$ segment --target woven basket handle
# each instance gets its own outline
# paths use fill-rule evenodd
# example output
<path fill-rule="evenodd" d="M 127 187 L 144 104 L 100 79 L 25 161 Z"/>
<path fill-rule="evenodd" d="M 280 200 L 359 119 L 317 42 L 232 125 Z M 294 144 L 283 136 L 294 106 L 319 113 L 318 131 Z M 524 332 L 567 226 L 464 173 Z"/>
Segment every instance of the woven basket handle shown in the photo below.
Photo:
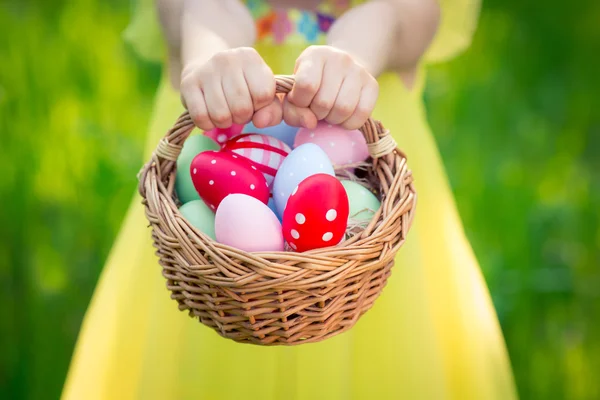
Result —
<path fill-rule="evenodd" d="M 195 126 L 188 112 L 186 110 L 179 118 L 175 124 L 160 141 L 153 155 L 153 160 L 148 164 L 144 168 L 141 172 L 141 179 L 150 165 L 155 162 L 162 176 L 168 175 L 172 172 L 175 163 L 182 149 L 184 143 Z M 360 128 L 366 139 L 370 154 L 376 164 L 379 158 L 386 157 L 390 157 L 395 150 L 398 151 L 396 143 L 387 130 L 386 131 L 380 123 L 369 118 L 362 128 Z M 282 75 L 276 76 L 276 93 L 285 94 L 289 93 L 294 85 L 295 80 L 294 76 Z"/>
<path fill-rule="evenodd" d="M 381 124 L 369 118 L 360 130 L 365 137 L 369 148 L 370 155 L 375 159 L 377 159 L 385 155 L 390 154 L 397 148 L 397 145 L 389 132 L 385 130 Z M 286 94 L 290 92 L 295 82 L 295 77 L 290 75 L 278 75 L 276 78 L 276 93 Z"/>

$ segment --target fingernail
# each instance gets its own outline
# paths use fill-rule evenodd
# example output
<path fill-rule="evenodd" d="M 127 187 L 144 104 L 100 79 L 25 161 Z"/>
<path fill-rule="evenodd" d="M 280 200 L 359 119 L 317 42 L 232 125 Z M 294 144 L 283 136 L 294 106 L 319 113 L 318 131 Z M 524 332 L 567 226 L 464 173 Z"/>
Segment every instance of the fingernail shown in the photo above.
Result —
<path fill-rule="evenodd" d="M 266 122 L 266 126 L 270 126 L 272 124 L 274 117 L 273 119 L 273 114 L 269 113 L 268 112 L 266 119 L 265 118 Z"/>
<path fill-rule="evenodd" d="M 305 117 L 301 117 L 300 122 L 301 126 L 304 128 L 309 128 Z"/>
<path fill-rule="evenodd" d="M 255 126 L 258 128 L 264 128 L 269 127 L 271 122 L 272 118 L 269 114 L 267 114 L 256 120 Z"/>

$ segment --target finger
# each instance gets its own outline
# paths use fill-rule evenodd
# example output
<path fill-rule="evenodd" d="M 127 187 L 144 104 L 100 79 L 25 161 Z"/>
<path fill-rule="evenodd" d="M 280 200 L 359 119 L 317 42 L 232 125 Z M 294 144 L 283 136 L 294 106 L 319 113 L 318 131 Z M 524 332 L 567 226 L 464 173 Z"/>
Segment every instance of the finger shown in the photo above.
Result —
<path fill-rule="evenodd" d="M 238 73 L 230 73 L 223 77 L 222 85 L 225 98 L 232 117 L 232 121 L 237 124 L 245 124 L 251 120 L 254 112 L 254 108 L 252 103 L 252 99 L 243 73 L 240 69 Z"/>
<path fill-rule="evenodd" d="M 275 97 L 271 103 L 257 111 L 256 112 L 252 120 L 254 125 L 258 128 L 263 128 L 278 125 L 282 121 L 283 115 L 282 103 L 279 97 L 275 95 Z"/>
<path fill-rule="evenodd" d="M 360 99 L 362 86 L 360 78 L 358 74 L 352 74 L 347 76 L 343 81 L 331 111 L 326 117 L 325 120 L 330 123 L 337 125 L 341 124 L 351 117 L 358 105 Z"/>
<path fill-rule="evenodd" d="M 323 60 L 320 58 L 311 58 L 313 59 L 299 61 L 298 65 L 295 72 L 295 82 L 292 89 L 288 95 L 290 102 L 297 106 L 306 108 L 310 105 L 322 84 L 323 74 Z"/>
<path fill-rule="evenodd" d="M 244 70 L 244 77 L 248 88 L 249 88 L 254 110 L 258 110 L 271 104 L 275 96 L 276 85 L 273 73 L 269 67 L 263 63 L 259 63 L 261 64 L 253 65 Z"/>
<path fill-rule="evenodd" d="M 199 128 L 206 131 L 214 128 L 214 125 L 210 119 L 203 94 L 199 88 L 193 88 L 181 87 L 181 99 L 184 106 L 188 111 L 195 125 Z"/>
<path fill-rule="evenodd" d="M 209 117 L 214 125 L 219 128 L 229 128 L 232 124 L 232 117 L 224 93 L 222 85 L 221 76 L 216 79 L 213 79 L 206 83 L 204 90 L 204 97 L 208 111 Z"/>
<path fill-rule="evenodd" d="M 308 108 L 296 107 L 287 97 L 284 99 L 283 110 L 283 116 L 284 120 L 287 124 L 291 126 L 302 127 L 313 129 L 317 126 L 317 119 L 313 112 Z"/>
<path fill-rule="evenodd" d="M 373 81 L 362 88 L 358 104 L 351 117 L 342 123 L 342 127 L 349 130 L 358 129 L 364 125 L 373 112 L 376 104 L 379 92 L 379 87 L 376 81 L 373 78 Z"/>
<path fill-rule="evenodd" d="M 286 124 L 291 126 L 302 127 L 302 119 L 300 113 L 299 115 L 298 107 L 293 104 L 289 101 L 287 95 L 283 103 L 283 118 Z"/>
<path fill-rule="evenodd" d="M 311 103 L 310 108 L 319 120 L 323 120 L 331 112 L 340 89 L 345 75 L 343 66 L 338 62 L 330 61 L 324 66 L 322 82 L 317 93 Z"/>

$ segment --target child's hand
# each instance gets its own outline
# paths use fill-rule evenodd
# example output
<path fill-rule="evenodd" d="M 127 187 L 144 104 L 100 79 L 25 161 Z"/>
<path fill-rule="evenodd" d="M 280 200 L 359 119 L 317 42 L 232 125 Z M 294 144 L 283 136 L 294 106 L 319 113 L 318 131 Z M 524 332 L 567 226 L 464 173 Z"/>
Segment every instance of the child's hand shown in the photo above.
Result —
<path fill-rule="evenodd" d="M 362 66 L 347 53 L 329 46 L 311 46 L 302 53 L 296 63 L 295 73 L 296 83 L 284 102 L 283 112 L 286 123 L 292 125 L 313 128 L 318 120 L 325 120 L 332 124 L 338 124 L 347 129 L 356 129 L 361 127 L 370 116 L 375 106 L 379 91 L 376 79 Z"/>
<path fill-rule="evenodd" d="M 263 127 L 275 125 L 282 121 L 282 107 L 280 101 L 275 95 L 275 79 L 271 70 L 257 52 L 251 48 L 237 48 L 216 53 L 209 61 L 200 65 L 195 64 L 189 65 L 183 70 L 180 90 L 183 103 L 188 110 L 196 126 L 204 130 L 209 130 L 215 127 L 228 128 L 234 123 L 239 124 L 244 124 L 252 120 L 257 127 Z"/>

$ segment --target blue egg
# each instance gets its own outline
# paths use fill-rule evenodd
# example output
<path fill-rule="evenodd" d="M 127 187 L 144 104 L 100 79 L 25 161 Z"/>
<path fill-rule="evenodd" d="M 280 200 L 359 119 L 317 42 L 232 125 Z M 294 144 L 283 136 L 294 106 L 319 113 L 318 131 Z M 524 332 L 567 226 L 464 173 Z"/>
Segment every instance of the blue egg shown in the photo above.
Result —
<path fill-rule="evenodd" d="M 277 211 L 275 203 L 274 198 L 271 197 L 268 202 L 268 206 L 278 218 L 280 221 L 281 223 L 282 221 L 282 217 L 279 216 Z"/>
<path fill-rule="evenodd" d="M 281 218 L 289 197 L 300 183 L 309 176 L 322 173 L 335 176 L 334 169 L 327 155 L 319 146 L 312 143 L 306 143 L 296 148 L 285 158 L 278 171 L 275 177 L 273 185 L 273 196 L 278 216 Z"/>
<path fill-rule="evenodd" d="M 282 141 L 292 148 L 294 147 L 294 141 L 299 128 L 290 126 L 283 122 L 278 125 L 270 127 L 264 128 L 259 128 L 255 127 L 253 123 L 250 122 L 244 126 L 242 133 L 258 133 L 263 134 L 274 137 Z"/>

